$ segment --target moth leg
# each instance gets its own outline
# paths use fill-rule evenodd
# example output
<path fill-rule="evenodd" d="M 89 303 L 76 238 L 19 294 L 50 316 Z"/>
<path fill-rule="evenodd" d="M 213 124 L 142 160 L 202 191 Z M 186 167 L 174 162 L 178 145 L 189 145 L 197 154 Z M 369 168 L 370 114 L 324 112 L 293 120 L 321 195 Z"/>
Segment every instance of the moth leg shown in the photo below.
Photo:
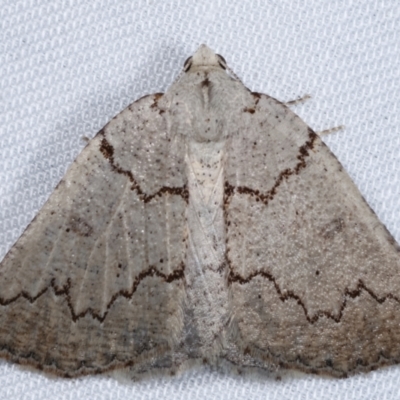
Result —
<path fill-rule="evenodd" d="M 288 101 L 283 103 L 287 106 L 292 106 L 300 104 L 305 102 L 311 98 L 312 97 L 308 94 L 305 95 L 294 100 Z M 344 125 L 340 125 L 335 127 L 327 129 L 322 131 L 316 132 L 320 137 L 325 136 L 343 129 L 346 127 Z"/>
<path fill-rule="evenodd" d="M 307 94 L 294 100 L 289 101 L 285 102 L 282 102 L 287 106 L 291 106 L 303 103 L 310 99 L 311 97 L 311 95 Z"/>
<path fill-rule="evenodd" d="M 84 135 L 83 137 L 82 135 L 80 139 L 82 143 L 87 144 L 89 143 L 91 139 L 87 136 Z"/>
<path fill-rule="evenodd" d="M 321 131 L 316 132 L 319 137 L 320 135 L 320 137 L 328 135 L 344 129 L 345 129 L 345 127 L 344 125 L 341 125 L 334 127 Z"/>
<path fill-rule="evenodd" d="M 307 94 L 294 100 L 289 101 L 282 103 L 288 106 L 292 106 L 300 104 L 305 102 L 311 98 L 311 95 Z M 320 137 L 325 136 L 343 129 L 346 127 L 344 125 L 340 125 L 335 127 L 327 129 L 322 131 L 316 132 Z"/>

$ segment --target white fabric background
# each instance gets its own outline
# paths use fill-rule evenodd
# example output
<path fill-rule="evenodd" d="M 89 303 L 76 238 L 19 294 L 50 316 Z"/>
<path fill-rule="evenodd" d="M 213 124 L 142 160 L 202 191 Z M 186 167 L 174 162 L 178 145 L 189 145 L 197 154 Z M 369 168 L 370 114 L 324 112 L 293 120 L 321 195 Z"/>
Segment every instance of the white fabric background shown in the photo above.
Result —
<path fill-rule="evenodd" d="M 293 109 L 316 131 L 343 124 L 347 129 L 324 139 L 354 180 L 369 203 L 394 236 L 400 241 L 400 9 L 398 1 L 365 0 L 361 1 L 281 0 L 140 1 L 122 0 L 63 1 L 59 0 L 0 0 L 0 260 L 16 240 L 43 204 L 84 145 L 82 136 L 92 137 L 112 117 L 136 99 L 148 93 L 164 91 L 179 73 L 185 59 L 203 42 L 225 57 L 230 66 L 250 89 L 266 93 L 284 101 L 309 93 L 313 99 Z M 93 377 L 72 380 L 54 379 L 0 360 L 0 399 L 189 399 L 400 399 L 400 367 L 393 367 L 343 380 L 336 380 L 307 376 L 276 381 L 237 376 L 204 370 L 187 372 L 183 376 L 171 379 L 153 379 L 137 384 L 123 384 L 111 378 Z"/>

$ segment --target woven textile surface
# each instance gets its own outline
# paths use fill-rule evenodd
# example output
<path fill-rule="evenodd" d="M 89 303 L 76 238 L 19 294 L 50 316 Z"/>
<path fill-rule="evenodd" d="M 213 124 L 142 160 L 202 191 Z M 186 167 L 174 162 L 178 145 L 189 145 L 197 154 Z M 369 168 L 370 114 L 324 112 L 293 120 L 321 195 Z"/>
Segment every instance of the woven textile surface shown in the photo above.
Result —
<path fill-rule="evenodd" d="M 82 138 L 91 138 L 111 118 L 133 101 L 146 94 L 165 91 L 178 75 L 186 58 L 203 42 L 226 59 L 228 64 L 250 89 L 286 101 L 308 94 L 312 96 L 310 100 L 293 108 L 314 130 L 319 131 L 344 124 L 346 129 L 324 138 L 362 192 L 368 202 L 396 239 L 400 243 L 400 9 L 397 0 L 321 1 L 282 0 L 278 1 L 222 0 L 198 1 L 94 0 L 89 2 L 52 0 L 0 0 L 0 260 L 44 203 L 71 163 L 86 143 Z M 53 378 L 0 360 L 0 399 L 188 399 L 400 399 L 400 367 L 395 366 L 341 380 L 304 375 L 277 380 L 223 373 L 205 368 L 189 371 L 175 378 L 154 378 L 138 383 L 123 383 L 113 378 L 97 376 L 71 380 Z"/>

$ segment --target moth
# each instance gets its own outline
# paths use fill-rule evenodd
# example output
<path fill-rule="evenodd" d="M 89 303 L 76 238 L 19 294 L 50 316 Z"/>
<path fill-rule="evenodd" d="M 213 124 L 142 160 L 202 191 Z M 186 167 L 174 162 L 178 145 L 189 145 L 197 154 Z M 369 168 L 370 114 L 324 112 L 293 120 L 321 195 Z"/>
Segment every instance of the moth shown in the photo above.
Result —
<path fill-rule="evenodd" d="M 156 370 L 173 373 L 195 363 L 218 365 L 223 361 L 238 367 L 255 367 L 268 370 L 286 368 L 341 377 L 400 361 L 400 248 L 366 202 L 346 172 L 318 135 L 284 104 L 267 95 L 249 91 L 228 69 L 224 59 L 203 44 L 185 63 L 183 75 L 165 92 L 141 97 L 111 120 L 88 144 L 74 162 L 41 210 L 0 264 L 0 357 L 66 377 L 74 377 L 128 367 L 136 374 Z"/>

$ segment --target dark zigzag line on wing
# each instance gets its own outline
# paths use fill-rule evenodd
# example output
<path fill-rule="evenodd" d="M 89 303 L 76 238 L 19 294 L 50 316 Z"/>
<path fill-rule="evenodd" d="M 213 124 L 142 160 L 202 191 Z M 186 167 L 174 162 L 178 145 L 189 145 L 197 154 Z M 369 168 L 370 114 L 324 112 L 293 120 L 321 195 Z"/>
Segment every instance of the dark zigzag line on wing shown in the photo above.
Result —
<path fill-rule="evenodd" d="M 306 167 L 306 159 L 309 155 L 309 151 L 313 149 L 316 140 L 319 136 L 310 128 L 308 128 L 309 140 L 304 143 L 300 148 L 297 156 L 298 162 L 294 168 L 288 168 L 280 172 L 272 188 L 267 193 L 262 193 L 258 190 L 253 189 L 245 186 L 238 186 L 236 187 L 225 181 L 225 204 L 229 203 L 230 199 L 236 190 L 239 194 L 247 194 L 256 197 L 256 201 L 262 201 L 266 205 L 272 200 L 276 193 L 279 186 L 292 175 L 297 175 L 300 171 Z"/>
<path fill-rule="evenodd" d="M 353 299 L 360 296 L 363 291 L 367 292 L 372 298 L 380 304 L 384 303 L 387 299 L 392 299 L 399 303 L 400 303 L 400 299 L 396 296 L 390 293 L 384 296 L 380 297 L 377 295 L 369 288 L 365 284 L 360 278 L 355 289 L 351 290 L 349 288 L 345 288 L 344 293 L 345 298 L 340 307 L 339 314 L 336 316 L 330 312 L 319 310 L 314 316 L 310 317 L 307 309 L 300 296 L 296 294 L 291 290 L 284 293 L 281 289 L 273 275 L 264 271 L 258 271 L 251 274 L 245 278 L 233 271 L 231 262 L 228 258 L 229 273 L 228 278 L 228 283 L 231 284 L 236 282 L 240 284 L 244 284 L 248 283 L 253 279 L 260 276 L 270 281 L 273 285 L 281 301 L 283 302 L 289 299 L 294 299 L 302 307 L 307 320 L 312 324 L 316 322 L 320 317 L 324 316 L 339 323 L 343 315 L 343 312 L 347 304 L 347 298 L 351 298 Z"/>
<path fill-rule="evenodd" d="M 306 167 L 306 158 L 309 154 L 309 150 L 312 150 L 318 135 L 309 128 L 309 139 L 304 145 L 300 147 L 297 158 L 299 161 L 293 169 L 286 169 L 280 173 L 273 186 L 268 192 L 264 194 L 256 190 L 246 187 L 235 187 L 227 182 L 225 182 L 225 206 L 229 203 L 230 198 L 234 195 L 235 190 L 241 194 L 248 194 L 252 196 L 256 196 L 256 200 L 261 200 L 266 206 L 270 200 L 272 200 L 280 184 L 294 174 L 298 174 L 302 169 Z M 325 316 L 337 322 L 341 320 L 345 306 L 346 308 L 347 299 L 344 300 L 339 311 L 339 315 L 335 317 L 332 313 L 321 311 L 312 317 L 309 316 L 307 309 L 299 296 L 289 290 L 284 295 L 272 274 L 263 271 L 257 272 L 245 278 L 233 272 L 232 265 L 228 258 L 229 271 L 228 283 L 237 282 L 241 284 L 247 283 L 253 278 L 260 275 L 272 282 L 281 300 L 284 301 L 290 298 L 294 299 L 303 309 L 307 320 L 311 323 L 315 323 L 321 316 Z M 380 304 L 388 299 L 392 299 L 400 303 L 400 299 L 391 293 L 380 298 L 370 289 L 366 286 L 362 280 L 359 280 L 355 290 L 351 290 L 346 288 L 344 292 L 344 296 L 354 298 L 360 296 L 362 291 L 365 291 Z M 396 244 L 389 232 L 387 232 L 390 242 Z"/>
<path fill-rule="evenodd" d="M 105 158 L 109 161 L 111 166 L 114 171 L 120 174 L 126 175 L 132 183 L 132 190 L 136 190 L 140 198 L 146 203 L 150 202 L 154 197 L 161 196 L 165 193 L 167 193 L 181 196 L 188 203 L 189 194 L 188 190 L 186 186 L 182 187 L 170 187 L 164 186 L 159 189 L 156 193 L 149 195 L 145 194 L 135 179 L 131 171 L 123 169 L 116 164 L 114 158 L 114 150 L 113 146 L 109 143 L 105 137 L 104 130 L 102 130 L 97 134 L 103 136 L 99 149 Z"/>
<path fill-rule="evenodd" d="M 11 299 L 5 300 L 0 298 L 0 306 L 6 306 L 16 301 L 21 297 L 27 299 L 30 303 L 34 303 L 39 298 L 51 287 L 57 296 L 65 296 L 71 313 L 72 319 L 75 323 L 79 319 L 89 314 L 95 319 L 101 322 L 105 321 L 108 311 L 102 316 L 101 316 L 92 309 L 90 308 L 78 314 L 75 314 L 72 304 L 71 297 L 69 293 L 71 286 L 71 279 L 68 278 L 67 283 L 60 288 L 57 287 L 55 283 L 55 278 L 53 278 L 48 286 L 46 287 L 34 297 L 30 296 L 27 292 L 23 291 Z M 162 278 L 165 282 L 169 283 L 183 278 L 185 266 L 182 261 L 179 267 L 169 274 L 167 275 L 162 273 L 152 266 L 143 271 L 136 277 L 130 290 L 121 290 L 114 294 L 107 305 L 107 310 L 109 310 L 118 297 L 122 296 L 128 299 L 132 297 L 133 293 L 135 292 L 141 281 L 148 277 L 156 276 Z"/>
<path fill-rule="evenodd" d="M 333 366 L 333 363 L 331 359 L 325 359 L 325 365 L 321 364 L 319 367 L 312 366 L 310 362 L 305 360 L 304 357 L 297 356 L 289 361 L 285 361 L 280 354 L 275 354 L 269 347 L 268 351 L 270 355 L 279 361 L 279 368 L 294 369 L 316 375 L 323 375 L 327 373 L 330 373 L 336 377 L 341 378 L 346 378 L 355 373 L 362 372 L 368 372 L 384 366 L 394 365 L 400 362 L 400 356 L 393 357 L 389 356 L 386 356 L 381 349 L 377 354 L 373 363 L 366 362 L 361 359 L 357 359 L 354 367 L 347 367 L 343 369 Z M 254 345 L 250 346 L 258 351 L 262 354 L 265 350 Z M 246 347 L 244 351 L 245 354 L 251 354 L 250 348 Z"/>
<path fill-rule="evenodd" d="M 66 378 L 74 378 L 91 375 L 96 375 L 122 368 L 129 367 L 135 367 L 137 364 L 133 358 L 129 360 L 122 360 L 114 354 L 110 356 L 107 363 L 102 366 L 97 367 L 92 365 L 85 360 L 81 360 L 78 367 L 66 370 L 62 367 L 60 367 L 58 361 L 53 358 L 46 358 L 44 360 L 33 351 L 29 351 L 22 353 L 14 350 L 13 348 L 6 344 L 0 344 L 1 357 L 12 361 L 21 365 L 33 366 L 39 370 L 58 376 Z M 170 368 L 177 368 L 182 362 L 178 362 Z"/>

